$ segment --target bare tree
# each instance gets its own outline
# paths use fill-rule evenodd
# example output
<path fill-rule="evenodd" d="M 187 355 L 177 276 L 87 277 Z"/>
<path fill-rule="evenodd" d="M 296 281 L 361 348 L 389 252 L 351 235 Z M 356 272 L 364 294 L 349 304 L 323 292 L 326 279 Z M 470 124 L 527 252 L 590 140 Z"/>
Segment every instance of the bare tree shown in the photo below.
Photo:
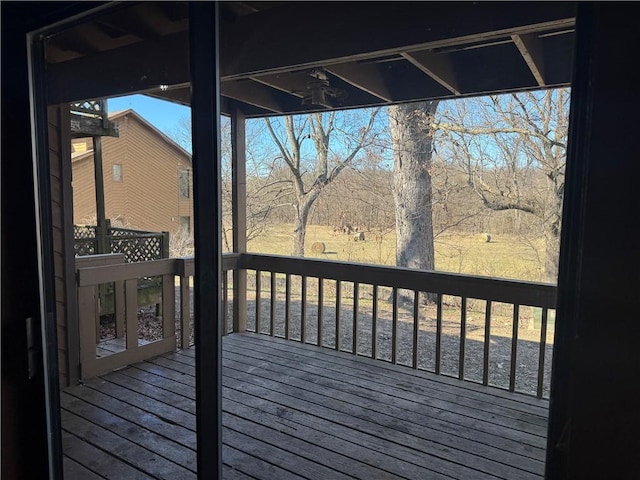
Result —
<path fill-rule="evenodd" d="M 434 270 L 433 228 L 432 223 L 432 181 L 431 177 L 433 142 L 431 126 L 439 101 L 428 101 L 390 106 L 388 110 L 389 124 L 393 147 L 394 169 L 394 196 L 396 219 L 396 265 L 409 268 Z"/>
<path fill-rule="evenodd" d="M 373 142 L 375 136 L 374 125 L 379 109 L 374 109 L 368 112 L 368 119 L 357 118 L 358 112 L 349 115 L 345 112 L 317 113 L 297 117 L 287 116 L 277 120 L 265 119 L 267 128 L 282 158 L 290 171 L 290 185 L 294 195 L 291 204 L 295 212 L 292 251 L 292 256 L 304 256 L 304 246 L 307 224 L 312 206 L 326 187 L 332 183 L 348 165 L 352 164 L 360 152 Z M 312 149 L 305 149 L 305 140 L 311 140 Z M 309 152 L 310 156 L 306 157 L 305 152 Z"/>
<path fill-rule="evenodd" d="M 249 241 L 264 233 L 269 221 L 269 217 L 272 210 L 278 204 L 285 189 L 282 184 L 286 181 L 276 175 L 277 169 L 265 163 L 265 158 L 273 157 L 273 153 L 263 141 L 264 128 L 260 122 L 248 120 L 246 124 L 246 172 L 247 176 L 246 199 L 247 240 Z M 222 213 L 223 227 L 222 236 L 225 251 L 231 251 L 232 211 L 231 205 L 233 188 L 231 166 L 231 125 L 229 117 L 222 117 L 221 122 L 221 157 Z M 191 151 L 191 122 L 189 117 L 182 117 L 174 128 L 166 133 L 173 140 L 187 150 Z"/>
<path fill-rule="evenodd" d="M 545 261 L 544 268 L 548 280 L 555 281 L 557 275 L 560 226 L 564 191 L 569 104 L 569 91 L 565 89 L 555 89 L 448 102 L 439 116 L 441 121 L 431 123 L 430 127 L 437 131 L 438 153 L 447 157 L 450 165 L 464 172 L 469 186 L 487 208 L 494 210 L 517 210 L 528 214 L 545 240 Z"/>

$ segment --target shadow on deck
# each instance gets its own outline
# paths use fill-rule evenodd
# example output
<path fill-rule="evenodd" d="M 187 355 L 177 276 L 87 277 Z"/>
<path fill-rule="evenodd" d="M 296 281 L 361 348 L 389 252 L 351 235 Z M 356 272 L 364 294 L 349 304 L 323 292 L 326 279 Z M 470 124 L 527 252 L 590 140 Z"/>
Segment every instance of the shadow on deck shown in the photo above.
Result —
<path fill-rule="evenodd" d="M 327 349 L 250 333 L 229 335 L 223 338 L 223 454 L 225 479 L 424 479 L 535 479 L 543 477 L 546 437 L 548 401 L 520 395 Z M 196 478 L 196 459 L 194 349 L 187 349 L 164 355 L 87 381 L 61 392 L 65 479 L 118 478 L 136 479 L 161 478 L 173 479 Z"/>

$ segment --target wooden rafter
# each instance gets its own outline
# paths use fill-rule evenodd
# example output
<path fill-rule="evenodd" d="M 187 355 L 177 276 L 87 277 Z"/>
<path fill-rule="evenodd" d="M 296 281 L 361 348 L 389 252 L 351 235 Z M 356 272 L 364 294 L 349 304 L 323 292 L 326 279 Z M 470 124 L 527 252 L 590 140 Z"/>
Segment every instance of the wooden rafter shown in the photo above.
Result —
<path fill-rule="evenodd" d="M 389 102 L 394 101 L 387 85 L 381 76 L 377 66 L 373 64 L 360 64 L 353 62 L 351 63 L 334 64 L 326 67 L 327 70 L 344 81 L 384 101 Z"/>
<path fill-rule="evenodd" d="M 460 95 L 461 93 L 451 59 L 447 54 L 435 54 L 428 52 L 413 52 L 411 53 L 403 53 L 402 56 L 423 72 L 425 73 L 444 87 L 456 95 Z"/>
<path fill-rule="evenodd" d="M 292 4 L 289 8 L 271 12 L 267 10 L 243 17 L 223 29 L 221 56 L 222 79 L 241 78 L 289 71 L 293 68 L 310 68 L 373 58 L 390 54 L 431 49 L 508 37 L 512 34 L 522 34 L 573 26 L 575 22 L 575 4 L 562 2 L 534 3 L 472 2 L 458 2 L 454 4 L 431 2 L 372 2 L 364 6 L 359 2 L 344 2 L 340 8 L 340 15 L 335 16 L 335 10 L 322 3 Z M 234 45 L 242 45 L 243 55 L 230 55 Z M 314 22 L 300 22 L 299 18 L 313 18 Z M 331 25 L 332 34 L 328 34 L 326 25 Z M 474 18 L 473 22 L 466 21 L 465 18 Z"/>
<path fill-rule="evenodd" d="M 238 17 L 222 17 L 220 56 L 222 106 L 234 104 L 248 116 L 306 112 L 318 107 L 302 104 L 308 84 L 308 70 L 323 67 L 330 75 L 330 85 L 346 93 L 340 98 L 331 98 L 331 108 L 351 108 L 465 95 L 494 93 L 570 83 L 569 75 L 564 67 L 570 51 L 566 46 L 573 39 L 549 40 L 542 35 L 574 28 L 574 3 L 518 4 L 460 2 L 454 6 L 437 2 L 373 2 L 365 8 L 358 1 L 341 4 L 341 16 L 322 3 L 302 4 L 282 4 L 275 8 L 254 6 Z M 114 38 L 108 36 L 107 29 L 94 28 L 86 39 L 88 49 L 94 48 L 100 38 L 107 39 L 98 52 L 62 54 L 56 37 L 51 40 L 52 63 L 48 67 L 48 91 L 50 102 L 57 103 L 135 93 L 144 93 L 184 104 L 190 103 L 189 81 L 189 37 L 187 27 L 178 11 L 172 20 L 163 7 L 143 3 L 132 8 L 138 16 L 148 9 L 153 22 L 145 17 L 126 24 L 117 24 L 128 8 L 102 20 L 130 34 Z M 288 22 L 301 16 L 314 18 L 314 22 Z M 330 16 L 333 34 L 327 35 L 326 26 Z M 528 66 L 515 60 L 517 55 L 524 55 Z M 69 38 L 78 43 L 79 29 Z M 474 22 L 462 22 L 463 17 L 474 18 Z M 520 53 L 512 47 L 519 43 Z"/>
<path fill-rule="evenodd" d="M 538 85 L 542 87 L 546 85 L 545 79 L 544 62 L 542 51 L 542 45 L 537 35 L 533 34 L 528 34 L 524 35 L 512 35 L 511 37 L 527 64 L 538 84 Z"/>
<path fill-rule="evenodd" d="M 267 86 L 263 84 L 249 80 L 243 81 L 233 81 L 221 83 L 221 94 L 226 97 L 276 113 L 282 114 L 292 109 L 298 108 L 299 100 Z"/>

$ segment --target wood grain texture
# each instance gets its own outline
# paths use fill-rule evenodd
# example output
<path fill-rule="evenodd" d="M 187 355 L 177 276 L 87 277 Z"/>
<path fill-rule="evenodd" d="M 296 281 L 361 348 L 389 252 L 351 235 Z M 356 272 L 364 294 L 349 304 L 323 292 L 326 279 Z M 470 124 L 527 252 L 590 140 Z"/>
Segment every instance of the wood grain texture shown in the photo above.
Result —
<path fill-rule="evenodd" d="M 325 348 L 303 344 L 265 335 L 248 333 L 227 335 L 223 339 L 223 455 L 225 479 L 432 479 L 540 479 L 543 473 L 548 402 L 436 375 Z M 65 451 L 73 471 L 86 471 L 102 476 L 133 468 L 140 478 L 165 478 L 169 471 L 177 478 L 189 478 L 195 474 L 196 442 L 195 350 L 191 348 L 169 353 L 90 380 L 65 390 L 61 397 L 65 435 Z M 99 449 L 98 464 L 86 453 Z"/>

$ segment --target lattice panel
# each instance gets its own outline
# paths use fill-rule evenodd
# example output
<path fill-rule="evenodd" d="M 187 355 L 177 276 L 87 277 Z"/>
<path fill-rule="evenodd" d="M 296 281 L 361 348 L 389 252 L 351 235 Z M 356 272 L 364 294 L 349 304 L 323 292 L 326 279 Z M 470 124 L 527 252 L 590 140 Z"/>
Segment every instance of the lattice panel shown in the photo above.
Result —
<path fill-rule="evenodd" d="M 104 101 L 100 100 L 96 101 L 86 101 L 82 102 L 74 103 L 70 105 L 70 110 L 73 112 L 77 112 L 88 113 L 97 115 L 102 116 L 104 111 L 103 106 Z"/>
<path fill-rule="evenodd" d="M 158 235 L 158 233 L 154 232 L 138 230 L 129 229 L 118 227 L 110 227 L 109 231 L 109 235 L 115 236 L 130 236 L 153 235 Z"/>
<path fill-rule="evenodd" d="M 74 225 L 74 240 L 83 239 L 95 239 L 96 235 L 96 227 L 88 225 L 84 226 Z"/>
<path fill-rule="evenodd" d="M 94 255 L 97 249 L 97 240 L 94 238 L 83 238 L 79 239 L 74 239 L 74 250 L 75 256 L 79 256 Z"/>
<path fill-rule="evenodd" d="M 165 244 L 165 239 L 163 233 L 158 233 L 111 227 L 107 237 L 109 244 L 109 253 L 122 253 L 125 257 L 125 262 L 136 262 L 151 261 L 166 258 L 168 254 L 168 237 Z M 76 256 L 94 255 L 98 253 L 96 233 L 97 226 L 82 226 L 74 225 L 74 248 Z"/>
<path fill-rule="evenodd" d="M 149 236 L 139 237 L 131 236 L 126 237 L 122 236 L 116 237 L 112 237 L 110 243 L 112 253 L 121 253 L 125 255 L 125 262 L 139 262 L 157 260 L 163 258 L 162 253 L 162 235 L 158 236 Z"/>

